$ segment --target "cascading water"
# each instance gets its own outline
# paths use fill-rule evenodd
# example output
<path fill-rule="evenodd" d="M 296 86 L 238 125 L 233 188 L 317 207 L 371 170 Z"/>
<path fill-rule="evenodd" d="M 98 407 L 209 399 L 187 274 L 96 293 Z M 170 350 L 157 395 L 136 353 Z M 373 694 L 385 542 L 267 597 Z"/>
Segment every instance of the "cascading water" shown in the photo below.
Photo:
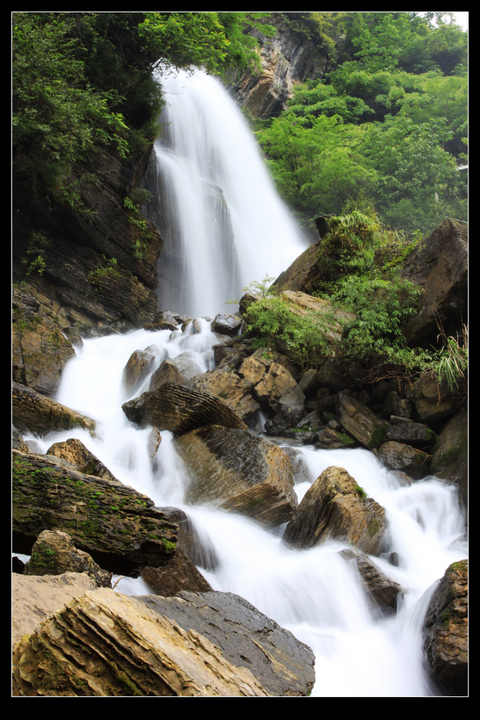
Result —
<path fill-rule="evenodd" d="M 389 530 L 389 551 L 399 554 L 398 567 L 381 558 L 371 559 L 387 577 L 397 582 L 405 589 L 396 614 L 385 616 L 368 599 L 355 568 L 338 553 L 346 545 L 330 542 L 309 550 L 292 550 L 282 543 L 281 534 L 264 529 L 248 519 L 209 507 L 186 506 L 183 494 L 188 478 L 169 432 L 164 432 L 153 464 L 147 450 L 148 429 L 137 429 L 120 409 L 127 398 L 122 380 L 123 370 L 132 352 L 148 348 L 157 355 L 152 374 L 164 359 L 187 352 L 202 373 L 214 367 L 213 345 L 223 339 L 211 332 L 210 322 L 201 320 L 182 331 L 139 331 L 84 341 L 65 368 L 56 400 L 97 420 L 98 432 L 95 438 L 79 429 L 57 432 L 41 439 L 25 436 L 25 440 L 36 440 L 44 453 L 55 442 L 77 437 L 104 463 L 118 479 L 152 498 L 157 506 L 176 506 L 185 510 L 202 533 L 211 539 L 221 564 L 214 572 L 199 568 L 214 589 L 238 593 L 313 649 L 316 659 L 315 696 L 420 696 L 437 694 L 424 672 L 421 628 L 430 596 L 449 564 L 467 557 L 464 522 L 454 488 L 431 477 L 405 486 L 367 450 L 320 450 L 301 448 L 309 478 L 295 486 L 299 502 L 310 485 L 328 465 L 343 466 L 370 495 L 385 508 Z M 215 110 L 216 131 L 202 125 L 202 112 L 197 108 L 198 121 L 206 140 L 193 149 L 210 157 L 212 167 L 230 179 L 222 185 L 232 218 L 239 277 L 245 278 L 245 267 L 258 249 L 266 272 L 272 272 L 270 260 L 277 258 L 279 271 L 291 262 L 282 248 L 290 234 L 278 235 L 279 209 L 267 214 L 265 208 L 278 207 L 268 198 L 251 197 L 260 191 L 256 185 L 242 211 L 236 201 L 235 172 L 253 186 L 258 170 L 242 166 L 241 158 L 220 161 L 213 140 L 227 120 Z M 214 253 L 203 266 L 203 250 L 199 250 L 197 271 L 207 309 L 191 315 L 216 314 L 225 299 L 225 284 L 219 295 L 206 293 L 218 281 Z M 116 590 L 130 594 L 144 594 L 150 590 L 139 580 L 121 579 Z M 238 229 L 236 213 L 246 212 L 250 202 L 262 211 L 252 220 L 240 217 L 246 229 L 243 235 Z M 203 183 L 219 182 L 218 174 L 207 174 L 185 158 L 185 165 L 192 165 L 195 184 L 200 174 Z M 263 244 L 248 234 L 266 213 L 268 217 L 260 234 L 269 232 Z M 171 130 L 181 121 L 181 104 L 175 106 Z M 260 278 L 263 271 L 253 261 L 248 278 Z M 135 397 L 148 388 L 151 374 L 135 392 Z M 293 255 L 303 248 L 294 233 Z M 200 86 L 211 89 L 211 80 L 201 76 Z M 238 239 L 252 241 L 245 250 Z M 157 154 L 172 155 L 171 151 L 157 149 Z M 186 208 L 196 199 L 187 196 Z"/>
<path fill-rule="evenodd" d="M 211 316 L 226 310 L 223 303 L 240 298 L 244 287 L 253 281 L 261 281 L 265 276 L 278 277 L 309 244 L 276 193 L 262 157 L 245 120 L 218 80 L 199 71 L 190 77 L 184 72 L 162 79 L 163 90 L 167 103 L 161 117 L 162 132 L 155 145 L 147 188 L 153 190 L 158 199 L 146 211 L 158 226 L 165 241 L 159 264 L 159 306 L 163 309 L 194 315 Z"/>

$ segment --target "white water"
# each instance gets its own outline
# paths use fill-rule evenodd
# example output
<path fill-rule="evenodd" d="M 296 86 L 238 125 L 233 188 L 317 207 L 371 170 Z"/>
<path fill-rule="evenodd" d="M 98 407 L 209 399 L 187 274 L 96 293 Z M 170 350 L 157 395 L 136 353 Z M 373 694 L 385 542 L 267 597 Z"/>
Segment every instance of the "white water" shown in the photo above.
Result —
<path fill-rule="evenodd" d="M 83 430 L 60 431 L 38 441 L 43 452 L 54 442 L 77 436 L 108 467 L 118 479 L 151 497 L 157 506 L 181 506 L 212 541 L 222 564 L 214 573 L 199 568 L 215 590 L 236 592 L 312 648 L 316 657 L 316 679 L 313 696 L 421 696 L 435 694 L 424 673 L 422 663 L 421 628 L 430 595 L 450 563 L 467 557 L 463 518 L 454 488 L 432 477 L 405 487 L 366 450 L 326 450 L 302 449 L 311 479 L 296 486 L 299 502 L 311 482 L 329 465 L 344 466 L 368 494 L 385 507 L 389 526 L 389 550 L 398 552 L 402 563 L 396 568 L 381 558 L 372 558 L 382 572 L 405 588 L 396 616 L 382 616 L 364 593 L 358 575 L 337 553 L 346 545 L 332 543 L 309 550 L 297 551 L 284 547 L 279 533 L 268 531 L 245 518 L 206 507 L 186 507 L 182 497 L 187 476 L 169 433 L 164 431 L 154 467 L 146 449 L 149 429 L 140 430 L 127 420 L 120 406 L 127 400 L 122 382 L 122 371 L 133 350 L 158 347 L 157 367 L 165 356 L 174 357 L 188 349 L 201 367 L 213 367 L 212 345 L 220 340 L 204 320 L 201 333 L 193 334 L 191 324 L 184 333 L 163 331 L 153 333 L 141 330 L 125 335 L 115 335 L 87 341 L 65 368 L 57 399 L 62 403 L 97 420 L 99 431 L 96 439 Z M 120 580 L 116 590 L 129 594 L 145 594 L 149 590 L 142 581 Z M 136 395 L 147 389 L 148 377 Z"/>
<path fill-rule="evenodd" d="M 238 593 L 313 649 L 316 659 L 315 696 L 419 696 L 435 694 L 424 673 L 422 664 L 421 625 L 432 591 L 450 563 L 467 557 L 463 518 L 454 489 L 432 478 L 404 487 L 366 450 L 302 450 L 311 479 L 296 486 L 299 500 L 322 471 L 330 465 L 344 466 L 369 495 L 385 507 L 389 526 L 389 550 L 397 552 L 402 562 L 397 568 L 380 558 L 372 559 L 385 574 L 406 589 L 395 616 L 383 616 L 364 593 L 357 572 L 337 554 L 344 545 L 331 543 L 304 552 L 285 548 L 279 533 L 269 532 L 247 519 L 206 507 L 185 507 L 183 497 L 187 475 L 168 432 L 164 432 L 154 465 L 147 453 L 148 429 L 140 430 L 127 420 L 120 406 L 128 399 L 122 383 L 123 369 L 133 351 L 156 345 L 156 369 L 164 359 L 188 351 L 203 372 L 214 367 L 212 346 L 221 339 L 210 332 L 210 324 L 202 319 L 200 333 L 194 333 L 192 324 L 182 333 L 140 331 L 85 341 L 65 368 L 56 400 L 97 420 L 99 434 L 95 439 L 83 430 L 71 430 L 36 439 L 44 453 L 52 443 L 77 436 L 120 480 L 152 498 L 157 506 L 181 506 L 212 541 L 222 564 L 214 573 L 200 569 L 214 589 Z M 206 180 L 220 186 L 228 205 L 234 235 L 239 287 L 268 275 L 278 275 L 304 249 L 303 241 L 273 190 L 245 124 L 218 83 L 200 74 L 192 85 L 184 76 L 168 83 L 171 105 L 172 134 L 180 127 L 173 151 L 157 143 L 157 155 L 172 168 L 169 177 L 178 175 L 180 183 L 170 201 L 183 208 L 173 224 L 183 228 L 178 243 L 188 245 L 187 257 L 193 258 L 193 270 L 183 263 L 182 275 L 177 278 L 179 292 L 189 297 L 188 304 L 163 308 L 197 315 L 216 315 L 225 300 L 240 295 L 233 284 L 234 273 L 223 286 L 217 263 L 225 256 L 221 246 L 207 247 L 210 237 L 201 199 Z M 143 594 L 149 590 L 141 581 L 121 579 L 116 589 L 130 594 Z M 192 142 L 188 127 L 196 124 L 196 141 Z M 135 394 L 148 389 L 149 376 Z"/>
<path fill-rule="evenodd" d="M 223 303 L 241 298 L 243 289 L 253 281 L 262 281 L 266 275 L 277 278 L 309 244 L 276 193 L 257 145 L 246 122 L 233 101 L 217 79 L 198 71 L 191 77 L 184 72 L 161 80 L 167 104 L 162 114 L 162 135 L 155 144 L 155 156 L 159 177 L 156 181 L 162 204 L 160 226 L 165 245 L 159 262 L 161 309 L 211 317 L 227 309 Z"/>

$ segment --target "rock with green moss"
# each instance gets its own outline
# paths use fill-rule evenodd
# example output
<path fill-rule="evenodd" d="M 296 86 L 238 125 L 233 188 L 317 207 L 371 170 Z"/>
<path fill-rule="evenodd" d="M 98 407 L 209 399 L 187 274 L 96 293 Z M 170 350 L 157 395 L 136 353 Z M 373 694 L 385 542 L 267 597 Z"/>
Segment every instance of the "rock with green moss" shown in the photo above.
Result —
<path fill-rule="evenodd" d="M 468 563 L 466 559 L 451 564 L 438 582 L 429 604 L 423 627 L 425 654 L 429 673 L 444 694 L 459 696 L 467 695 L 468 671 Z"/>
<path fill-rule="evenodd" d="M 12 506 L 13 552 L 30 554 L 35 541 L 44 530 L 59 530 L 70 535 L 75 547 L 90 554 L 101 567 L 116 574 L 130 575 L 147 564 L 154 567 L 163 565 L 173 557 L 176 545 L 177 527 L 148 497 L 121 483 L 85 474 L 59 463 L 57 458 L 24 453 L 12 450 L 13 479 L 12 490 L 13 502 Z"/>
<path fill-rule="evenodd" d="M 90 576 L 98 587 L 111 587 L 112 573 L 102 569 L 95 563 L 90 555 L 76 548 L 69 534 L 58 530 L 44 530 L 39 536 L 33 546 L 31 556 L 24 569 L 24 574 L 36 576 L 51 575 L 60 575 L 66 572 L 85 573 Z"/>

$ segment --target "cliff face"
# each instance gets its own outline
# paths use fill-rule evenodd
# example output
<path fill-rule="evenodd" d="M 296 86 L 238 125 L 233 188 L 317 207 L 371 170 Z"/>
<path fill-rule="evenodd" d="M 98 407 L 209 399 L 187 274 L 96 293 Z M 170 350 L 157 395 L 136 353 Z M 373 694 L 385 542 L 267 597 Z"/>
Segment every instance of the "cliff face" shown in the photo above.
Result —
<path fill-rule="evenodd" d="M 285 103 L 291 96 L 294 85 L 303 82 L 307 79 L 321 79 L 327 70 L 328 56 L 303 34 L 288 27 L 280 15 L 276 15 L 270 23 L 277 27 L 277 35 L 271 39 L 254 30 L 252 34 L 259 39 L 262 70 L 260 75 L 254 75 L 249 71 L 232 82 L 228 89 L 238 104 L 248 109 L 255 117 L 266 118 L 279 115 L 286 107 Z"/>
<path fill-rule="evenodd" d="M 158 229 L 151 223 L 142 220 L 140 213 L 125 207 L 124 200 L 141 182 L 150 154 L 150 149 L 124 162 L 114 153 L 103 149 L 91 158 L 88 168 L 75 164 L 72 180 L 76 191 L 75 208 L 57 203 L 49 203 L 35 194 L 25 178 L 15 176 L 13 199 L 13 280 L 35 296 L 44 312 L 57 316 L 62 325 L 77 328 L 82 336 L 101 334 L 106 324 L 118 330 L 129 330 L 152 321 L 157 309 L 157 262 L 163 244 Z"/>

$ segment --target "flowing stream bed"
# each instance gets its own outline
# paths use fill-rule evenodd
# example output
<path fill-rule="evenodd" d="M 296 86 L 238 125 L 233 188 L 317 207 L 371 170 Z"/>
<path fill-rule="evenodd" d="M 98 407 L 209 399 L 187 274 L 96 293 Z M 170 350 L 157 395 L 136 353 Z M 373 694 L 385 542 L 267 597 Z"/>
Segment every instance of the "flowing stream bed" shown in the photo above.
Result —
<path fill-rule="evenodd" d="M 222 563 L 214 573 L 200 569 L 215 590 L 236 592 L 310 646 L 316 655 L 315 696 L 420 696 L 436 694 L 424 673 L 421 630 L 429 599 L 449 564 L 467 557 L 464 521 L 454 488 L 432 477 L 405 486 L 367 450 L 302 450 L 309 479 L 296 486 L 298 501 L 324 469 L 332 465 L 344 467 L 365 491 L 386 509 L 389 532 L 389 551 L 397 553 L 401 563 L 395 567 L 382 558 L 373 558 L 381 572 L 405 588 L 395 615 L 382 615 L 365 594 L 356 570 L 338 554 L 345 545 L 330 542 L 309 550 L 293 550 L 282 544 L 282 527 L 273 533 L 242 517 L 208 507 L 185 507 L 184 491 L 188 478 L 169 433 L 165 431 L 153 465 L 146 448 L 150 428 L 139 429 L 128 421 L 120 406 L 128 399 L 123 382 L 123 370 L 133 351 L 153 348 L 156 358 L 153 373 L 164 359 L 187 352 L 202 373 L 214 368 L 213 345 L 221 341 L 205 317 L 233 309 L 224 302 L 241 297 L 243 286 L 268 276 L 278 277 L 309 244 L 276 194 L 257 145 L 240 111 L 219 82 L 201 72 L 162 79 L 167 105 L 161 117 L 163 132 L 155 147 L 148 188 L 155 194 L 150 212 L 166 241 L 159 263 L 159 308 L 200 318 L 182 330 L 140 331 L 86 340 L 64 370 L 56 400 L 98 421 L 97 438 L 80 429 L 54 433 L 42 438 L 24 436 L 26 440 L 36 440 L 43 453 L 54 443 L 76 436 L 124 483 L 149 496 L 157 505 L 184 508 L 198 528 L 210 538 Z M 150 592 L 144 581 L 122 578 L 116 589 L 135 596 Z M 149 375 L 134 395 L 149 389 Z"/>
<path fill-rule="evenodd" d="M 136 332 L 87 340 L 65 368 L 56 400 L 98 421 L 98 437 L 93 438 L 83 429 L 58 432 L 37 440 L 43 453 L 55 442 L 77 437 L 123 482 L 152 498 L 157 506 L 176 506 L 185 510 L 199 529 L 210 537 L 221 562 L 215 573 L 199 568 L 214 589 L 237 593 L 311 647 L 316 655 L 316 681 L 313 696 L 421 696 L 435 694 L 424 672 L 421 629 L 430 596 L 449 564 L 467 557 L 464 523 L 454 487 L 431 477 L 405 486 L 367 450 L 318 450 L 302 447 L 309 478 L 295 486 L 299 502 L 312 481 L 329 465 L 344 467 L 364 490 L 386 509 L 389 532 L 389 551 L 396 552 L 401 559 L 399 566 L 390 565 L 384 558 L 371 558 L 382 572 L 405 589 L 396 614 L 383 616 L 364 593 L 357 571 L 338 554 L 345 545 L 330 542 L 309 550 L 291 550 L 282 543 L 281 530 L 270 531 L 243 517 L 207 507 L 185 506 L 184 491 L 188 478 L 169 433 L 164 431 L 154 466 L 146 450 L 149 428 L 139 429 L 128 420 L 120 407 L 128 398 L 123 385 L 123 369 L 133 351 L 155 348 L 157 360 L 152 373 L 166 357 L 173 358 L 186 351 L 204 371 L 214 367 L 212 346 L 221 339 L 211 331 L 210 321 L 200 320 L 201 332 L 194 332 L 193 322 L 183 331 Z M 127 594 L 141 595 L 150 592 L 142 580 L 120 579 L 116 589 Z M 148 389 L 149 375 L 134 396 Z"/>

